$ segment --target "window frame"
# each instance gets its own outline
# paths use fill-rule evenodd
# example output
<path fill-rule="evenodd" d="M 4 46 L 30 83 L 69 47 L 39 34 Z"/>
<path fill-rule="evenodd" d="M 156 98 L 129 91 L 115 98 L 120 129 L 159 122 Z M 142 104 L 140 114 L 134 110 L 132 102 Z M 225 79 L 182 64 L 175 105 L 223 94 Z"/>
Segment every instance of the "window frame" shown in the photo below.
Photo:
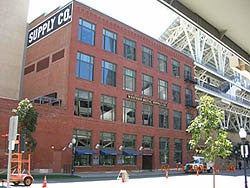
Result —
<path fill-rule="evenodd" d="M 173 126 L 174 130 L 182 130 L 182 112 L 180 111 L 173 110 Z"/>
<path fill-rule="evenodd" d="M 128 91 L 132 91 L 135 92 L 136 90 L 136 71 L 128 68 L 124 67 L 123 72 L 123 89 Z M 132 84 L 131 89 L 130 86 L 128 79 L 129 80 L 133 81 L 131 82 Z"/>
<path fill-rule="evenodd" d="M 95 46 L 95 41 L 96 29 L 96 25 L 84 19 L 80 18 L 78 22 L 78 40 L 85 43 L 90 45 Z M 88 34 L 91 35 L 91 39 L 90 40 L 86 40 L 83 38 L 88 38 L 85 36 L 89 36 L 85 33 L 87 32 L 91 32 Z"/>
<path fill-rule="evenodd" d="M 103 120 L 112 121 L 116 121 L 116 97 L 105 95 L 102 94 L 101 97 L 101 104 L 100 111 L 101 109 L 100 119 Z M 105 104 L 106 106 L 112 108 L 109 111 L 112 109 L 113 111 L 111 115 L 111 118 L 110 119 L 105 116 L 104 116 L 106 111 L 105 110 Z M 110 104 L 109 102 L 110 100 Z"/>
<path fill-rule="evenodd" d="M 84 79 L 86 80 L 93 81 L 94 75 L 94 57 L 90 55 L 81 52 L 77 52 L 76 70 L 76 78 Z M 85 72 L 85 70 L 89 70 L 89 72 Z"/>
<path fill-rule="evenodd" d="M 130 124 L 136 124 L 136 102 L 128 100 L 123 100 L 123 123 Z M 128 115 L 129 117 L 128 113 L 129 113 L 132 112 L 132 117 L 131 115 L 130 119 L 129 119 Z M 127 120 L 132 120 L 130 121 Z"/>
<path fill-rule="evenodd" d="M 181 86 L 180 86 L 176 84 L 172 84 L 172 92 L 173 102 L 180 104 L 181 104 Z"/>
<path fill-rule="evenodd" d="M 150 67 L 153 67 L 153 54 L 152 49 L 148 48 L 149 47 L 142 46 L 142 64 Z"/>
<path fill-rule="evenodd" d="M 94 115 L 92 114 L 93 110 L 93 92 L 85 90 L 77 89 L 75 91 L 74 111 L 74 115 L 79 116 L 80 116 L 80 109 L 81 101 L 86 101 L 87 98 L 88 107 L 87 112 L 86 114 L 88 115 L 85 115 L 84 116 L 85 111 L 82 112 L 84 112 L 81 116 L 85 117 L 90 118 Z M 84 96 L 86 95 L 89 97 L 85 98 L 80 98 L 79 96 L 82 96 L 80 94 L 81 92 L 83 97 Z M 77 108 L 76 106 L 77 104 Z M 83 106 L 82 108 L 84 108 Z"/>
<path fill-rule="evenodd" d="M 136 61 L 136 42 L 126 38 L 125 37 L 123 41 L 124 47 L 123 56 L 126 58 L 131 60 Z M 131 50 L 131 52 L 127 52 L 130 50 Z"/>
<path fill-rule="evenodd" d="M 109 62 L 105 60 L 102 60 L 102 73 L 101 82 L 102 84 L 114 87 L 116 87 L 117 77 L 117 65 L 113 63 Z"/>
<path fill-rule="evenodd" d="M 158 115 L 159 119 L 159 128 L 163 128 L 168 129 L 169 127 L 169 110 L 167 108 L 163 108 L 159 107 L 159 112 L 158 110 L 159 116 Z M 163 117 L 165 121 L 163 123 L 161 120 L 161 116 L 165 116 Z"/>
<path fill-rule="evenodd" d="M 116 54 L 117 54 L 117 35 L 116 33 L 104 28 L 102 34 L 102 49 L 109 52 Z"/>
<path fill-rule="evenodd" d="M 149 96 L 153 96 L 153 77 L 145 74 L 142 74 L 142 86 L 141 93 L 144 95 Z M 149 89 L 148 92 L 145 90 Z M 147 87 L 148 86 L 150 87 Z"/>
<path fill-rule="evenodd" d="M 180 62 L 174 59 L 171 59 L 172 69 L 172 76 L 177 77 L 175 78 L 180 78 Z"/>
<path fill-rule="evenodd" d="M 164 80 L 158 79 L 158 98 L 161 100 L 166 100 L 164 101 L 168 100 L 168 82 Z M 165 93 L 165 98 L 164 96 Z"/>
<path fill-rule="evenodd" d="M 167 63 L 168 57 L 167 56 L 160 53 L 158 53 L 158 69 L 160 72 L 167 73 Z"/>
<path fill-rule="evenodd" d="M 153 126 L 153 106 L 151 105 L 146 104 L 142 103 L 142 125 L 147 126 Z"/>

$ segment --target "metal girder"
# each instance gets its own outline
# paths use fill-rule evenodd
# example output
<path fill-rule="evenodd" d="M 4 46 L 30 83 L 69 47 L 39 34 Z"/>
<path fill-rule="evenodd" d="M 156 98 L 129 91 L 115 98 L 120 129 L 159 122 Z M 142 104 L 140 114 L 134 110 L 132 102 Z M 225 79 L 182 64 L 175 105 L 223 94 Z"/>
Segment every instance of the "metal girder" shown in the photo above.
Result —
<path fill-rule="evenodd" d="M 168 45 L 187 55 L 194 60 L 194 77 L 197 82 L 196 88 L 196 100 L 199 101 L 199 95 L 205 95 L 207 94 L 213 96 L 216 100 L 216 106 L 223 110 L 226 118 L 221 124 L 225 128 L 238 131 L 241 126 L 246 127 L 246 130 L 250 131 L 249 126 L 246 120 L 249 120 L 250 116 L 250 85 L 247 89 L 247 83 L 250 83 L 250 80 L 237 72 L 230 67 L 229 57 L 233 55 L 231 51 L 220 43 L 212 38 L 204 32 L 186 20 L 179 17 L 174 22 L 162 35 L 159 40 Z"/>

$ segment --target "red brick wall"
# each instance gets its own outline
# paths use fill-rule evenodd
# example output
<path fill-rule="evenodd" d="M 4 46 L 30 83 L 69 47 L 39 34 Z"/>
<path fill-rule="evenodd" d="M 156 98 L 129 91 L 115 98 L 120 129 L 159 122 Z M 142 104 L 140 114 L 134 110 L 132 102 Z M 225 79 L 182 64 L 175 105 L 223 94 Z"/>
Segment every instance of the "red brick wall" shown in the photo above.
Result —
<path fill-rule="evenodd" d="M 63 108 L 36 105 L 39 112 L 39 116 L 37 130 L 34 135 L 37 139 L 38 143 L 35 153 L 32 156 L 32 169 L 40 168 L 53 169 L 58 172 L 64 165 L 71 164 L 72 157 L 70 149 L 63 151 L 60 150 L 71 141 L 74 129 L 92 130 L 92 149 L 99 141 L 99 136 L 101 131 L 116 133 L 116 147 L 122 144 L 122 134 L 137 134 L 137 147 L 141 146 L 142 137 L 145 135 L 150 136 L 154 136 L 153 169 L 160 168 L 159 161 L 159 137 L 169 137 L 170 146 L 170 165 L 174 167 L 174 139 L 179 138 L 183 139 L 183 162 L 187 161 L 186 141 L 189 137 L 186 133 L 185 129 L 186 121 L 186 112 L 195 113 L 194 109 L 185 107 L 185 88 L 188 87 L 192 89 L 194 95 L 194 85 L 184 82 L 184 64 L 193 66 L 192 60 L 167 46 L 162 44 L 156 40 L 122 23 L 74 1 L 73 16 L 73 22 L 28 48 L 26 67 L 37 62 L 46 57 L 50 56 L 50 63 L 48 68 L 38 72 L 34 71 L 24 76 L 23 93 L 23 97 L 33 98 L 55 92 L 58 92 L 58 98 L 62 99 Z M 141 96 L 141 73 L 153 76 L 154 95 L 152 99 L 158 101 L 157 92 L 158 79 L 166 80 L 168 84 L 169 129 L 164 129 L 158 128 L 158 106 L 154 104 L 154 127 L 147 127 L 142 125 L 141 118 L 141 113 L 142 103 L 137 100 L 137 125 L 126 125 L 122 123 L 122 102 L 126 97 L 128 92 L 123 90 L 123 67 L 127 67 L 137 71 L 137 75 L 136 92 L 131 94 Z M 74 105 L 74 93 L 76 88 L 92 91 L 94 95 L 93 106 L 93 118 L 73 117 Z M 93 82 L 86 81 L 75 77 L 76 62 L 76 54 L 78 50 L 95 57 L 94 80 Z M 80 17 L 96 24 L 96 40 L 94 47 L 85 44 L 77 40 L 78 32 L 78 21 Z M 100 120 L 100 104 L 101 94 L 116 96 L 117 112 L 116 122 L 104 121 Z M 111 62 L 117 64 L 117 87 L 106 86 L 101 84 L 101 62 L 103 59 Z M 117 33 L 118 41 L 117 54 L 108 53 L 102 49 L 102 29 L 104 28 Z M 136 41 L 137 49 L 137 62 L 129 61 L 123 57 L 123 37 Z M 153 68 L 142 65 L 141 58 L 141 45 L 153 49 Z M 157 52 L 164 54 L 168 57 L 168 73 L 160 73 L 157 68 Z M 173 110 L 182 111 L 182 122 L 183 129 L 179 131 L 173 130 Z M 176 104 L 172 102 L 172 83 L 180 85 L 182 91 L 181 96 L 182 104 Z M 171 63 L 172 58 L 180 62 L 181 75 L 179 79 L 172 76 Z M 98 165 L 94 165 L 91 167 L 84 167 L 76 169 L 78 171 L 85 170 L 121 170 L 121 164 L 114 167 L 102 167 Z M 64 48 L 65 52 L 64 58 L 52 63 L 52 55 Z M 139 155 L 136 167 L 130 167 L 133 169 L 141 169 L 142 159 Z M 56 146 L 56 151 L 51 150 L 50 145 Z M 55 158 L 60 158 L 60 162 Z"/>

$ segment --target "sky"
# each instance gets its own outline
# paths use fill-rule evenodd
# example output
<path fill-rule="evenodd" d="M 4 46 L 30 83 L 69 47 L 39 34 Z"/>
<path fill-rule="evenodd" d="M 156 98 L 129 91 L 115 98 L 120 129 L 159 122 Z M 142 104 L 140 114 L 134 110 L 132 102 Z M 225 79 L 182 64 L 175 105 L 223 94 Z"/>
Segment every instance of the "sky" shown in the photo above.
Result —
<path fill-rule="evenodd" d="M 95 9 L 120 21 L 148 35 L 154 38 L 158 39 L 160 36 L 168 27 L 174 20 L 178 16 L 169 9 L 160 3 L 156 0 L 78 0 L 78 1 Z M 57 8 L 66 4 L 72 0 L 30 0 L 29 10 L 27 19 L 28 23 L 30 22 L 44 13 L 48 13 Z"/>

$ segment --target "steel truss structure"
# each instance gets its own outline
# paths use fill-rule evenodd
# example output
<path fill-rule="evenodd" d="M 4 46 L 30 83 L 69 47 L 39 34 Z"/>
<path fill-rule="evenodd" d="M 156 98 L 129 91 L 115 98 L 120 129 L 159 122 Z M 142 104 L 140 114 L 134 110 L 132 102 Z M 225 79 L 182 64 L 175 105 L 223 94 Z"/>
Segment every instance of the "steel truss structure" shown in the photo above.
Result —
<path fill-rule="evenodd" d="M 229 130 L 238 132 L 241 127 L 244 127 L 247 132 L 250 132 L 250 127 L 249 123 L 250 115 L 250 68 L 248 62 L 241 59 L 217 40 L 207 33 L 181 17 L 178 17 L 160 37 L 160 41 L 187 55 L 194 60 L 194 78 L 196 82 L 195 89 L 196 101 L 199 102 L 199 98 L 203 95 L 209 95 L 215 98 L 216 104 L 217 107 L 223 110 L 225 119 L 221 124 L 223 127 Z"/>

